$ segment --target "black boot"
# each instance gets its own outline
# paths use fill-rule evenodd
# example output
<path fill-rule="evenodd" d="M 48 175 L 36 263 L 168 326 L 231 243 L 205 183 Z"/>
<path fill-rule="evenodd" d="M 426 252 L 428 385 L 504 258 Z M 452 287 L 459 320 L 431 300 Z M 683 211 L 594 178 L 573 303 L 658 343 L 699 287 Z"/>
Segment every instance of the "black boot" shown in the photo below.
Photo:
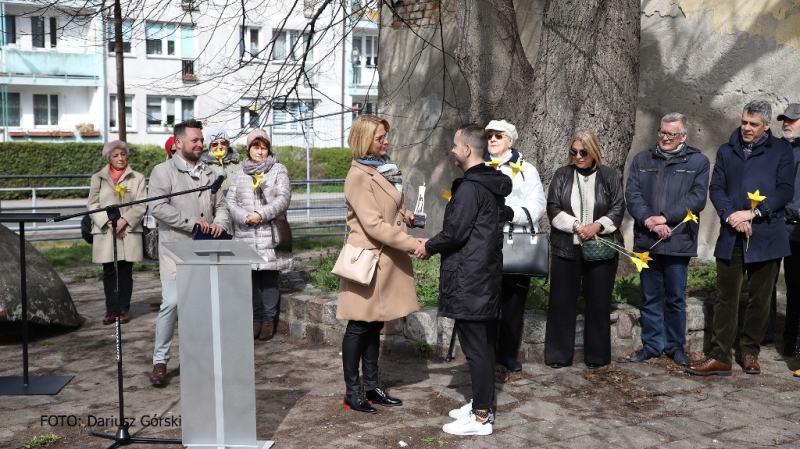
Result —
<path fill-rule="evenodd" d="M 345 408 L 357 411 L 359 412 L 375 414 L 377 411 L 366 398 L 362 389 L 362 391 L 356 394 L 347 394 L 344 399 L 343 406 Z"/>
<path fill-rule="evenodd" d="M 376 387 L 375 389 L 366 391 L 366 398 L 372 403 L 381 405 L 386 406 L 399 406 L 403 405 L 402 400 L 389 396 L 385 389 L 380 387 Z"/>

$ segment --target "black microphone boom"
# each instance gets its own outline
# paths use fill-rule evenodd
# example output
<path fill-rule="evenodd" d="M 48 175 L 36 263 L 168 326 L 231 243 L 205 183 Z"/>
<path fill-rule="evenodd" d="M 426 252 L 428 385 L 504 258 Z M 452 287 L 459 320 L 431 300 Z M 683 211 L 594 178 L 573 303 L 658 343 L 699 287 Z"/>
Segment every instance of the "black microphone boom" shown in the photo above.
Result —
<path fill-rule="evenodd" d="M 227 173 L 224 171 L 219 171 L 218 176 L 213 183 L 211 187 L 211 194 L 214 194 L 218 192 L 222 185 L 224 181 L 227 177 Z"/>

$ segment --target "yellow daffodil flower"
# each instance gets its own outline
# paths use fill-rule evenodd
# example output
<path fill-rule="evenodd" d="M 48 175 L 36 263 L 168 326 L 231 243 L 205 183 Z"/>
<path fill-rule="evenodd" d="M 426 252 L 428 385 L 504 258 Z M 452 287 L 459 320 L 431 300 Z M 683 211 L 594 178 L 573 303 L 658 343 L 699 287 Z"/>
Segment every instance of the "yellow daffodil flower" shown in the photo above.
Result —
<path fill-rule="evenodd" d="M 490 166 L 495 169 L 498 169 L 499 165 L 503 162 L 499 160 L 492 160 L 487 162 L 486 161 L 486 165 Z"/>
<path fill-rule="evenodd" d="M 766 196 L 761 196 L 759 190 L 757 190 L 753 193 L 747 192 L 748 197 L 751 201 L 751 209 L 755 209 L 758 204 L 762 201 L 766 199 Z"/>
<path fill-rule="evenodd" d="M 255 179 L 255 182 L 251 184 L 254 189 L 259 187 L 260 186 L 264 176 L 263 172 L 262 174 L 254 174 L 250 176 Z"/>
<path fill-rule="evenodd" d="M 120 199 L 121 201 L 128 189 L 127 187 L 119 184 L 115 186 L 115 191 L 119 199 Z"/>
<path fill-rule="evenodd" d="M 213 154 L 217 157 L 221 165 L 223 165 L 223 157 L 224 157 L 226 153 L 226 149 L 219 147 L 213 150 Z"/>
<path fill-rule="evenodd" d="M 512 171 L 512 179 L 520 172 L 525 170 L 525 167 L 523 167 L 523 162 L 519 161 L 515 163 L 513 162 L 509 163 L 509 165 Z"/>
<path fill-rule="evenodd" d="M 447 190 L 443 190 L 443 195 L 442 195 L 446 200 L 450 201 L 451 197 L 452 199 L 452 195 L 451 191 Z"/>
<path fill-rule="evenodd" d="M 698 224 L 698 217 L 692 213 L 694 212 L 687 208 L 687 214 L 686 216 L 681 223 L 684 223 L 689 221 L 693 221 Z"/>
<path fill-rule="evenodd" d="M 636 266 L 637 272 L 642 272 L 640 271 L 644 268 L 649 268 L 646 263 L 645 263 L 640 259 L 636 257 L 630 257 L 631 260 L 634 264 Z"/>
<path fill-rule="evenodd" d="M 644 264 L 646 268 L 647 266 L 647 262 L 648 262 L 654 259 L 653 258 L 649 256 L 649 251 L 644 251 L 646 252 L 638 253 L 634 252 L 634 255 L 640 259 Z"/>

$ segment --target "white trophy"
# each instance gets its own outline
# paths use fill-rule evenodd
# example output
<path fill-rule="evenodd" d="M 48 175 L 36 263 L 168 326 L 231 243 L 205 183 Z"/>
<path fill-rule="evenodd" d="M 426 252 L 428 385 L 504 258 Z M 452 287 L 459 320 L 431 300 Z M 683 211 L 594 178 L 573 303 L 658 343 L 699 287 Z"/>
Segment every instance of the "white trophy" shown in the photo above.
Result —
<path fill-rule="evenodd" d="M 421 185 L 418 190 L 418 197 L 414 212 L 413 226 L 420 228 L 425 228 L 426 220 L 423 209 L 424 209 L 424 204 L 425 184 L 424 182 L 422 187 Z"/>

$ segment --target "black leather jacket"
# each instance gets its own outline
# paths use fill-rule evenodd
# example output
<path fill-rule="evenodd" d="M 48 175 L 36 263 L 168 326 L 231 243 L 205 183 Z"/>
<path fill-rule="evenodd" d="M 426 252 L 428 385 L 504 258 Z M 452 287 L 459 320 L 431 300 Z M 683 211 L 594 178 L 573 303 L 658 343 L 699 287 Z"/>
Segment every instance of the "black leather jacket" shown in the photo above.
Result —
<path fill-rule="evenodd" d="M 547 214 L 551 224 L 550 245 L 551 243 L 551 254 L 568 259 L 573 259 L 573 234 L 561 231 L 552 226 L 552 220 L 562 211 L 575 217 L 571 204 L 572 187 L 575 176 L 575 165 L 568 165 L 560 168 L 556 171 L 548 189 L 547 204 Z M 625 209 L 625 203 L 621 179 L 615 170 L 606 166 L 602 166 L 597 170 L 595 189 L 594 216 L 595 220 L 603 216 L 608 217 L 618 229 L 613 234 L 616 243 L 620 246 L 624 245 L 620 229 Z"/>

